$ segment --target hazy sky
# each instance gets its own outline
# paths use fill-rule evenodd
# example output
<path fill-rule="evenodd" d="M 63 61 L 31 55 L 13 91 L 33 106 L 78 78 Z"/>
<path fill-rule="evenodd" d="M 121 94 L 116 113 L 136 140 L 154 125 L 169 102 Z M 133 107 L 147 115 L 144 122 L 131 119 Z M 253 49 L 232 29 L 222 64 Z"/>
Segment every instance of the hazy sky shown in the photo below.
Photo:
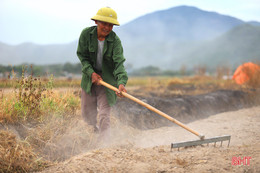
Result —
<path fill-rule="evenodd" d="M 231 16 L 247 21 L 255 20 L 260 22 L 260 0 L 126 0 L 128 1 L 120 0 L 0 0 L 0 42 L 14 45 L 26 42 L 31 42 L 41 44 L 63 43 L 67 43 L 78 39 L 80 33 L 83 28 L 93 25 L 95 23 L 89 19 L 94 16 L 99 8 L 106 6 L 113 8 L 117 13 L 120 24 L 122 25 L 136 18 L 145 14 L 160 10 L 168 9 L 180 5 L 185 5 L 194 6 L 207 11 L 212 11 Z"/>

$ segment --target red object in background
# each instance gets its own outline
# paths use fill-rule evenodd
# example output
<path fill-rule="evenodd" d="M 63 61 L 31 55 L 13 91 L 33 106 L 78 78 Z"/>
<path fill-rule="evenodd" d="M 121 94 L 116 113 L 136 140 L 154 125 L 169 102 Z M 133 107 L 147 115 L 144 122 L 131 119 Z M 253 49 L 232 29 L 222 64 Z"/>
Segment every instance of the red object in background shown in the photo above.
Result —
<path fill-rule="evenodd" d="M 258 71 L 260 72 L 260 66 L 251 62 L 247 62 L 249 63 L 245 63 L 239 66 L 234 73 L 233 77 L 232 78 L 237 84 L 241 85 L 245 83 Z"/>

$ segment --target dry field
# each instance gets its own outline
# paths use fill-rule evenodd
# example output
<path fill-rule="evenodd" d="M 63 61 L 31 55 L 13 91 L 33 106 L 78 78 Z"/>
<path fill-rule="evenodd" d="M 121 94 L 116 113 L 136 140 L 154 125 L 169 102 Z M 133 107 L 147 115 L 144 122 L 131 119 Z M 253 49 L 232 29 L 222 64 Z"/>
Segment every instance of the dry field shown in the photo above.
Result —
<path fill-rule="evenodd" d="M 259 164 L 260 148 L 259 144 L 260 140 L 259 132 L 260 114 L 259 101 L 250 107 L 244 109 L 242 104 L 240 110 L 222 113 L 190 122 L 186 124 L 209 137 L 227 134 L 232 136 L 230 147 L 224 147 L 202 146 L 170 151 L 170 143 L 196 139 L 196 137 L 175 125 L 143 130 L 127 125 L 112 113 L 111 117 L 112 125 L 110 142 L 102 143 L 97 143 L 97 136 L 83 121 L 80 115 L 80 94 L 79 81 L 52 81 L 37 79 L 23 79 L 24 83 L 20 84 L 16 89 L 3 87 L 0 91 L 1 104 L 0 119 L 0 161 L 0 172 L 36 172 L 40 171 L 47 172 L 256 172 L 260 170 Z M 238 86 L 230 80 L 222 80 L 211 77 L 172 78 L 168 77 L 148 77 L 146 78 L 130 78 L 127 88 L 129 93 L 140 98 L 148 96 L 163 99 L 179 98 L 192 95 L 206 94 L 218 90 L 239 90 L 249 94 L 254 101 L 257 97 L 259 90 L 246 86 Z M 250 163 L 238 165 L 234 158 L 241 158 L 250 157 Z M 14 86 L 14 81 L 13 84 L 4 86 Z"/>
<path fill-rule="evenodd" d="M 191 148 L 183 148 L 179 151 L 176 149 L 171 150 L 169 145 L 173 142 L 192 140 L 196 140 L 196 138 L 179 127 L 163 127 L 151 130 L 143 131 L 138 131 L 135 129 L 129 129 L 129 127 L 122 127 L 114 129 L 112 138 L 113 142 L 111 144 L 88 151 L 57 164 L 43 171 L 45 173 L 60 172 L 151 172 L 227 172 L 259 172 L 260 168 L 260 128 L 260 106 L 253 108 L 219 114 L 210 117 L 206 119 L 195 121 L 187 125 L 204 133 L 207 137 L 220 136 L 226 134 L 231 135 L 231 142 L 228 148 L 226 141 L 221 148 L 219 142 L 215 148 L 213 143 L 208 146 L 199 146 Z"/>

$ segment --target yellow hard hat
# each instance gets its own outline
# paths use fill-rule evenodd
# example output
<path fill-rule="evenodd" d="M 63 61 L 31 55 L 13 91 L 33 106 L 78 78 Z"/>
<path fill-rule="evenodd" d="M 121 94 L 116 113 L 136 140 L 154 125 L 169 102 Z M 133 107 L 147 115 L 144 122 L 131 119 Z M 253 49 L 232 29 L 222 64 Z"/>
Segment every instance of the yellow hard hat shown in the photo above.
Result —
<path fill-rule="evenodd" d="M 94 17 L 90 18 L 93 20 L 101 21 L 109 23 L 116 25 L 120 26 L 118 25 L 120 25 L 118 21 L 117 20 L 117 14 L 114 10 L 109 7 L 105 7 L 100 9 L 99 9 L 97 13 Z"/>

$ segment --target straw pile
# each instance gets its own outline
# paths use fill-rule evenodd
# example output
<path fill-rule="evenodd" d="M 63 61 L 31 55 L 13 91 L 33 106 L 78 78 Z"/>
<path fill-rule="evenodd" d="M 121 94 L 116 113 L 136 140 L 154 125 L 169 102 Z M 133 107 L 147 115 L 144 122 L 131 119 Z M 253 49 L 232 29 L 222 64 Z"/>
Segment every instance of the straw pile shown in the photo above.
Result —
<path fill-rule="evenodd" d="M 14 172 L 27 172 L 32 171 L 39 170 L 43 168 L 47 165 L 47 162 L 43 161 L 36 156 L 38 155 L 34 153 L 31 148 L 29 144 L 23 141 L 17 141 L 15 135 L 7 131 L 1 130 L 0 133 L 0 172 L 7 172 L 5 173 Z"/>

